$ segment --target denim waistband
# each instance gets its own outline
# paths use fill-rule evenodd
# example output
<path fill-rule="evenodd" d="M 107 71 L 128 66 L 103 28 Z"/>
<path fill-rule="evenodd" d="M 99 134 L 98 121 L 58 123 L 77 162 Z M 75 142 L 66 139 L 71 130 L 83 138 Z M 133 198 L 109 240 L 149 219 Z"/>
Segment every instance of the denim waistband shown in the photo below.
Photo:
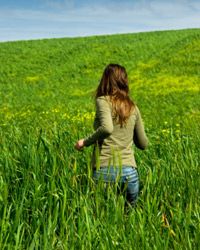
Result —
<path fill-rule="evenodd" d="M 94 180 L 102 180 L 105 182 L 116 182 L 118 179 L 120 182 L 124 182 L 129 181 L 134 182 L 138 181 L 138 174 L 136 168 L 132 167 L 132 166 L 114 167 L 110 166 L 112 167 L 103 167 L 98 170 L 94 170 L 93 175 Z"/>
<path fill-rule="evenodd" d="M 94 171 L 95 173 L 102 174 L 114 175 L 119 174 L 122 176 L 129 175 L 133 175 L 137 173 L 137 171 L 135 167 L 131 166 L 124 166 L 120 167 L 110 166 L 108 167 L 99 167 L 101 168 L 97 170 L 96 168 Z"/>

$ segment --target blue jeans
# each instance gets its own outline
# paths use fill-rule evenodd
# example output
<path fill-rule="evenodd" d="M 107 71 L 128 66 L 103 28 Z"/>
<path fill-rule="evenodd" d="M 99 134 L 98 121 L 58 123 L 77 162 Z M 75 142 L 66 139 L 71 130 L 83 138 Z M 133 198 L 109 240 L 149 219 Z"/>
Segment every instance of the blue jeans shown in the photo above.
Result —
<path fill-rule="evenodd" d="M 127 201 L 132 205 L 134 205 L 137 199 L 139 191 L 139 181 L 138 174 L 136 168 L 129 166 L 118 167 L 114 167 L 110 166 L 112 167 L 103 167 L 98 170 L 94 170 L 93 177 L 94 181 L 99 181 L 101 180 L 106 183 L 118 183 L 120 190 L 124 190 Z"/>

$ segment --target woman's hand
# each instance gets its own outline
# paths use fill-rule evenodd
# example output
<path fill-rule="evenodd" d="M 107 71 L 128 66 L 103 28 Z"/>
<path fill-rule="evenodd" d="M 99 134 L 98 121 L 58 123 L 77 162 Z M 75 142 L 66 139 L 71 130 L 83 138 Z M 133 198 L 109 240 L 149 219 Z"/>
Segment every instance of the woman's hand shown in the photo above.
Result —
<path fill-rule="evenodd" d="M 78 151 L 82 150 L 85 145 L 84 144 L 84 139 L 80 139 L 80 141 L 79 139 L 75 145 L 75 149 L 80 150 Z"/>

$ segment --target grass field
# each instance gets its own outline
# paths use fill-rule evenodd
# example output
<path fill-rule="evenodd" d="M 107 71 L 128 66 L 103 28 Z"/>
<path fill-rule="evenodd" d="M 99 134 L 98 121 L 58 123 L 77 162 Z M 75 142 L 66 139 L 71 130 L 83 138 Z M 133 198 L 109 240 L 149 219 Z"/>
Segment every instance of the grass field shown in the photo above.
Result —
<path fill-rule="evenodd" d="M 189 30 L 170 31 L 78 38 L 54 39 L 0 43 L 0 210 L 0 249 L 141 249 L 200 249 L 200 132 L 200 28 Z M 108 63 L 118 63 L 124 65 L 128 72 L 131 94 L 141 111 L 150 143 L 148 149 L 143 152 L 135 149 L 140 179 L 141 189 L 137 207 L 129 211 L 125 210 L 123 196 L 115 194 L 115 189 L 111 190 L 105 195 L 101 187 L 94 184 L 90 167 L 90 158 L 92 147 L 80 152 L 74 151 L 74 144 L 78 138 L 82 138 L 91 133 L 94 114 L 94 92 L 99 82 L 103 70 Z"/>

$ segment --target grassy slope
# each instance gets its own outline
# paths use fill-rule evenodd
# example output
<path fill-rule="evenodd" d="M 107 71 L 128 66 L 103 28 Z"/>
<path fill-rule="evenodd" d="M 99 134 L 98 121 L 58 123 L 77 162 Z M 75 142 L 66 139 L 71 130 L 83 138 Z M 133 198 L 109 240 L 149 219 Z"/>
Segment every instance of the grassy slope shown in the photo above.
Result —
<path fill-rule="evenodd" d="M 3 63 L 0 66 L 0 80 L 1 102 L 6 109 L 11 112 L 29 108 L 31 112 L 36 109 L 38 112 L 55 108 L 65 108 L 72 109 L 77 100 L 81 103 L 83 109 L 85 106 L 87 110 L 93 108 L 90 101 L 86 101 L 92 94 L 98 83 L 104 68 L 108 63 L 113 62 L 124 65 L 128 70 L 130 81 L 130 85 L 134 99 L 141 105 L 145 105 L 154 98 L 160 98 L 160 95 L 164 99 L 163 106 L 168 99 L 169 106 L 178 104 L 172 99 L 174 98 L 173 91 L 180 92 L 180 90 L 187 96 L 187 91 L 193 97 L 193 92 L 197 92 L 199 87 L 199 60 L 200 62 L 199 29 L 193 30 L 171 31 L 122 35 L 93 37 L 73 39 L 55 39 L 36 41 L 14 42 L 0 44 L 1 48 L 0 56 Z M 181 107 L 177 109 L 173 108 L 175 113 L 182 111 Z M 199 102 L 195 99 L 194 108 L 199 106 Z M 141 98 L 150 99 L 145 102 L 140 102 Z M 152 107 L 157 111 L 158 107 Z M 68 99 L 70 95 L 70 104 Z"/>
<path fill-rule="evenodd" d="M 200 54 L 200 29 L 192 30 L 170 31 L 70 39 L 53 39 L 37 41 L 8 42 L 0 44 L 0 116 L 1 150 L 0 167 L 2 192 L 0 197 L 4 205 L 0 205 L 0 211 L 3 216 L 1 222 L 0 248 L 7 246 L 37 247 L 42 245 L 46 249 L 72 246 L 76 249 L 85 246 L 88 250 L 94 246 L 109 249 L 118 247 L 126 249 L 130 244 L 147 249 L 166 249 L 170 248 L 185 249 L 194 249 L 199 243 L 199 161 L 199 140 L 200 100 L 199 96 L 200 76 L 199 70 Z M 138 162 L 142 189 L 137 210 L 124 217 L 121 203 L 113 198 L 107 206 L 100 196 L 93 197 L 94 187 L 86 177 L 89 149 L 80 155 L 73 151 L 73 144 L 78 137 L 84 136 L 91 131 L 91 125 L 93 105 L 92 95 L 97 85 L 105 66 L 111 62 L 123 64 L 128 71 L 131 94 L 141 109 L 150 141 L 150 147 L 145 153 L 137 151 L 136 157 Z M 100 241 L 105 238 L 104 246 Z M 73 190 L 65 188 L 73 186 Z"/>

